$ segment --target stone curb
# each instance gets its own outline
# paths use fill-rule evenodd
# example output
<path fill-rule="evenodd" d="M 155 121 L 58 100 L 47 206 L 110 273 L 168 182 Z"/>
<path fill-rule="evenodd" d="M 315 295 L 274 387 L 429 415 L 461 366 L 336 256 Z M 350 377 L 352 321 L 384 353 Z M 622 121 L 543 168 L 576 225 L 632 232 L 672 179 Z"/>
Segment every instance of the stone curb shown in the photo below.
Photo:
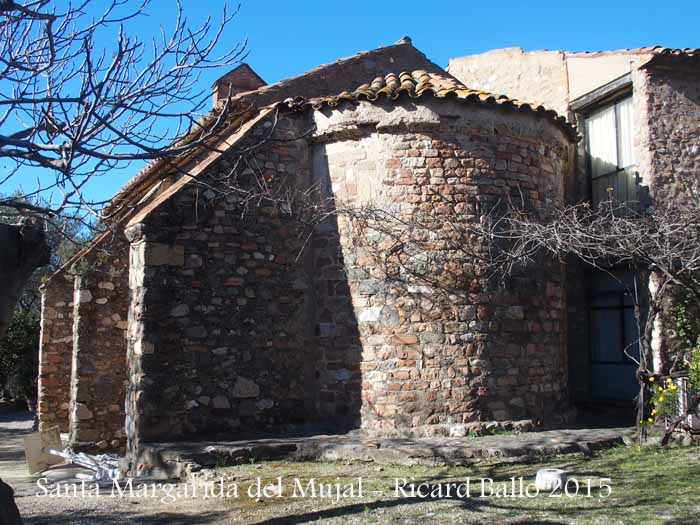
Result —
<path fill-rule="evenodd" d="M 631 442 L 629 429 L 612 429 L 608 430 L 583 430 L 538 432 L 509 436 L 489 436 L 485 438 L 401 439 L 370 440 L 357 436 L 316 436 L 299 438 L 219 442 L 143 443 L 137 462 L 142 465 L 141 474 L 155 478 L 184 478 L 204 468 L 221 467 L 253 462 L 280 460 L 297 461 L 361 461 L 387 465 L 458 466 L 491 459 L 509 463 L 529 463 L 556 455 L 578 453 L 589 456 L 596 451 L 627 445 Z"/>

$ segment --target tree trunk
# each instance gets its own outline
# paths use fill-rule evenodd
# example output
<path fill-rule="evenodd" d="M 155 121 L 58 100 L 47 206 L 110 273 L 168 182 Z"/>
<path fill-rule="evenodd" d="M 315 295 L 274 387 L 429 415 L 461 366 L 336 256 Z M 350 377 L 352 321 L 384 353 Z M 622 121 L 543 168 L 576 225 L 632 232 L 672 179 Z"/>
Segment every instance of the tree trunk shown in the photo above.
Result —
<path fill-rule="evenodd" d="M 34 223 L 25 223 L 16 225 L 0 224 L 0 338 L 4 335 L 11 321 L 14 309 L 25 284 L 35 269 L 49 263 L 50 252 L 47 244 L 42 225 Z"/>
<path fill-rule="evenodd" d="M 22 521 L 17 507 L 14 500 L 14 490 L 0 479 L 0 525 L 22 525 Z"/>

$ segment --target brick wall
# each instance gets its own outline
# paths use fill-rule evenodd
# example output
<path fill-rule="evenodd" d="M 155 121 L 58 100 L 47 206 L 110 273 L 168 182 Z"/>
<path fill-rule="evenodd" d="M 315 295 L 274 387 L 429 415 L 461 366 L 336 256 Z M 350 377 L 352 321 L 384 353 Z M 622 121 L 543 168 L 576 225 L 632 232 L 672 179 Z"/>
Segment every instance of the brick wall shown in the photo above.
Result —
<path fill-rule="evenodd" d="M 45 286 L 42 293 L 42 307 L 38 383 L 38 398 L 37 411 L 41 430 L 58 424 L 62 432 L 68 432 L 69 424 L 70 383 L 73 340 L 73 304 L 72 300 L 73 276 L 64 273 L 54 276 Z"/>
<path fill-rule="evenodd" d="M 562 268 L 555 262 L 531 269 L 527 279 L 514 279 L 504 291 L 478 272 L 478 263 L 454 245 L 445 247 L 443 242 L 427 243 L 433 261 L 444 266 L 431 268 L 429 274 L 450 276 L 456 289 L 449 289 L 424 278 L 402 275 L 403 269 L 384 254 L 395 247 L 379 234 L 354 239 L 354 225 L 341 214 L 335 230 L 328 227 L 326 235 L 338 235 L 338 240 L 326 240 L 326 246 L 342 246 L 342 254 L 325 258 L 326 267 L 335 275 L 342 263 L 347 281 L 318 289 L 341 289 L 344 303 L 348 288 L 355 316 L 336 308 L 328 319 L 329 344 L 321 344 L 321 365 L 337 371 L 320 376 L 329 379 L 320 385 L 326 411 L 351 403 L 359 407 L 362 429 L 383 434 L 458 434 L 481 421 L 533 419 L 553 424 L 567 415 L 568 403 L 564 282 Z M 480 220 L 485 210 L 508 197 L 526 199 L 531 210 L 563 203 L 563 181 L 571 168 L 572 150 L 561 133 L 533 120 L 513 118 L 507 123 L 499 113 L 437 101 L 418 109 L 364 104 L 331 114 L 316 114 L 320 130 L 314 155 L 314 175 L 330 188 L 339 208 L 346 202 L 373 206 L 410 221 L 414 214 L 427 211 L 435 216 L 435 230 L 439 232 L 447 220 L 458 225 Z M 359 332 L 361 348 L 342 346 L 343 327 Z M 350 391 L 361 380 L 362 398 L 358 402 Z"/>
<path fill-rule="evenodd" d="M 75 279 L 73 325 L 74 336 L 71 386 L 70 441 L 73 447 L 120 450 L 125 444 L 124 420 L 125 416 L 124 406 L 126 374 L 126 338 L 128 303 L 128 246 L 123 239 L 107 246 L 108 256 L 102 256 L 98 251 L 86 261 L 89 267 Z"/>
<path fill-rule="evenodd" d="M 640 157 L 639 168 L 641 182 L 649 193 L 652 201 L 666 200 L 672 202 L 680 200 L 695 202 L 700 191 L 700 78 L 697 60 L 679 64 L 671 59 L 670 63 L 658 62 L 652 66 L 636 71 L 634 87 L 639 96 L 635 96 L 635 109 L 640 117 L 639 138 Z M 675 328 L 675 309 L 678 303 L 678 290 L 672 290 L 654 324 L 653 345 L 655 356 L 655 367 L 661 367 L 661 353 L 665 351 L 671 353 L 680 348 L 685 348 L 686 342 L 679 340 Z"/>

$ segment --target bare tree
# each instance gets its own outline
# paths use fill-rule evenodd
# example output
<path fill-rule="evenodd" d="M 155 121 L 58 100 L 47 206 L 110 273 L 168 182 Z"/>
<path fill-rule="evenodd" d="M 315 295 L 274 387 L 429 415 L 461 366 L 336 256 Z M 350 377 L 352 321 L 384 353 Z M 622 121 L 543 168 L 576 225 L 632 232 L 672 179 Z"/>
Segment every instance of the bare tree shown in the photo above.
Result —
<path fill-rule="evenodd" d="M 0 1 L 0 83 L 4 88 L 0 97 L 0 155 L 11 161 L 11 167 L 2 182 L 24 175 L 27 168 L 45 168 L 54 175 L 50 179 L 42 178 L 38 188 L 18 198 L 10 197 L 0 200 L 2 206 L 54 215 L 67 207 L 95 210 L 101 203 L 91 201 L 82 190 L 90 179 L 124 167 L 131 161 L 176 156 L 196 147 L 214 133 L 226 118 L 227 107 L 218 108 L 217 117 L 200 126 L 203 110 L 208 105 L 209 91 L 198 83 L 203 70 L 234 64 L 244 56 L 245 44 L 235 44 L 220 56 L 215 55 L 219 39 L 237 11 L 222 5 L 222 18 L 217 26 L 208 18 L 199 28 L 190 28 L 178 2 L 174 27 L 148 42 L 126 32 L 125 24 L 146 15 L 150 1 L 112 0 L 102 12 L 93 16 L 91 2 L 67 4 L 63 12 L 50 0 L 29 0 L 21 4 L 9 0 Z M 175 140 L 186 132 L 199 132 L 184 143 Z M 44 197 L 42 205 L 34 206 L 26 201 L 39 196 Z M 105 41 L 114 43 L 114 47 L 103 45 Z"/>
<path fill-rule="evenodd" d="M 0 0 L 0 156 L 5 159 L 6 170 L 0 177 L 0 185 L 32 188 L 0 197 L 0 211 L 11 219 L 23 215 L 37 215 L 48 221 L 64 212 L 93 226 L 103 203 L 91 198 L 85 190 L 90 180 L 102 176 L 109 176 L 133 162 L 181 156 L 208 141 L 226 121 L 230 113 L 228 98 L 212 111 L 207 111 L 210 98 L 209 86 L 200 86 L 201 74 L 208 69 L 231 65 L 241 60 L 246 54 L 246 43 L 230 44 L 222 54 L 218 54 L 218 44 L 239 8 L 222 4 L 220 21 L 214 22 L 208 17 L 199 27 L 190 27 L 179 2 L 174 8 L 176 18 L 172 29 L 163 29 L 150 41 L 127 33 L 128 24 L 148 14 L 150 0 L 112 0 L 97 13 L 94 2 L 60 3 L 47 0 Z M 2 294 L 0 309 L 4 316 L 15 304 L 7 294 Z M 8 283 L 27 271 L 0 274 L 0 282 Z"/>

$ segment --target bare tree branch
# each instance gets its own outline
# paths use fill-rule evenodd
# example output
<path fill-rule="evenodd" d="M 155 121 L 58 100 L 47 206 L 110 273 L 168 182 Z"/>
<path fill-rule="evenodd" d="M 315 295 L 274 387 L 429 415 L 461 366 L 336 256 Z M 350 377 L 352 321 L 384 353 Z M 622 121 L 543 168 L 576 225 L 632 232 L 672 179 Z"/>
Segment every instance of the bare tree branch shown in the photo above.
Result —
<path fill-rule="evenodd" d="M 68 208 L 86 208 L 90 213 L 99 211 L 99 206 L 82 193 L 87 181 L 125 167 L 129 162 L 179 156 L 206 143 L 226 121 L 230 108 L 226 102 L 213 113 L 206 112 L 210 96 L 207 86 L 199 87 L 200 74 L 206 70 L 239 63 L 246 55 L 246 42 L 233 45 L 220 55 L 216 54 L 219 42 L 239 9 L 223 3 L 220 20 L 216 25 L 209 17 L 199 27 L 190 27 L 179 2 L 174 6 L 176 18 L 173 28 L 161 29 L 159 37 L 149 41 L 127 33 L 126 23 L 147 15 L 151 1 L 112 0 L 95 15 L 94 5 L 87 1 L 68 5 L 63 12 L 48 0 L 29 0 L 21 2 L 0 1 L 0 121 L 0 156 L 11 161 L 2 183 L 19 182 L 28 168 L 40 168 L 53 175 L 56 182 L 43 184 L 59 192 L 40 195 L 45 205 L 32 209 L 27 207 L 27 194 L 3 199 L 2 205 L 33 213 L 55 215 Z M 101 43 L 114 40 L 115 30 L 118 35 L 113 49 Z M 187 141 L 178 140 L 186 133 L 192 134 Z"/>

